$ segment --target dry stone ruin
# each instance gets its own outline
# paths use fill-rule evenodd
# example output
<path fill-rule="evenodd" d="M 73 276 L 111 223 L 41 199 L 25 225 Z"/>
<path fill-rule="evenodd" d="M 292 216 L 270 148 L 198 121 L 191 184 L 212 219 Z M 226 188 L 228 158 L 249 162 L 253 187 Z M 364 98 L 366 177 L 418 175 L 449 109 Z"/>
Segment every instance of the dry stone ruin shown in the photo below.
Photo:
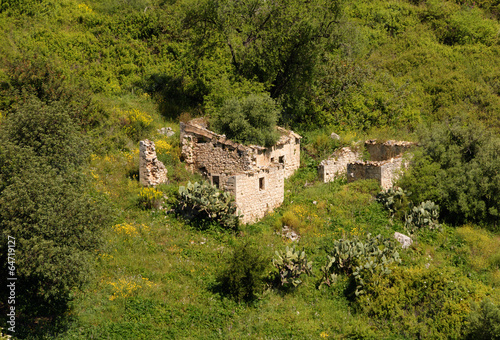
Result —
<path fill-rule="evenodd" d="M 336 177 L 346 175 L 349 183 L 359 179 L 374 179 L 378 180 L 382 188 L 386 190 L 392 187 L 398 178 L 403 167 L 408 166 L 403 157 L 403 153 L 409 150 L 415 143 L 403 141 L 396 141 L 392 140 L 382 143 L 372 140 L 365 141 L 365 149 L 370 156 L 370 161 L 363 161 L 361 153 L 353 148 L 347 147 L 338 150 L 329 158 L 321 162 L 318 170 L 320 178 L 325 182 L 333 181 Z"/>
<path fill-rule="evenodd" d="M 243 216 L 241 220 L 244 223 L 252 223 L 282 204 L 284 197 L 284 179 L 292 175 L 300 165 L 300 136 L 291 131 L 278 127 L 281 136 L 277 143 L 269 148 L 256 145 L 246 146 L 232 141 L 221 135 L 209 130 L 206 123 L 203 119 L 196 119 L 180 124 L 181 158 L 191 171 L 200 173 L 214 185 L 221 189 L 233 194 L 239 211 Z"/>
<path fill-rule="evenodd" d="M 159 184 L 167 182 L 167 170 L 162 162 L 157 159 L 154 142 L 147 140 L 140 141 L 139 155 L 140 159 L 139 168 L 139 180 L 142 186 L 155 186 Z"/>

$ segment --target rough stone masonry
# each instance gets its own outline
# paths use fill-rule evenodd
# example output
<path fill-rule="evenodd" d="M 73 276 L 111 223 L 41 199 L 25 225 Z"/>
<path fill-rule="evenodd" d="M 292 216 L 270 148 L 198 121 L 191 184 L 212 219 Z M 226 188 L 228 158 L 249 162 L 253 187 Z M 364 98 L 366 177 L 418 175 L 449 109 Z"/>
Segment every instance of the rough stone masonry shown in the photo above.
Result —
<path fill-rule="evenodd" d="M 139 178 L 141 185 L 146 186 L 155 186 L 159 184 L 167 182 L 167 170 L 162 162 L 157 159 L 154 142 L 147 140 L 140 141 L 140 151 L 139 155 L 140 159 L 139 168 Z"/>
<path fill-rule="evenodd" d="M 201 119 L 196 119 L 189 122 L 180 124 L 181 153 L 183 161 L 191 171 L 201 173 L 215 186 L 233 194 L 240 214 L 244 214 L 241 220 L 244 224 L 255 222 L 266 214 L 282 204 L 284 197 L 284 179 L 292 175 L 300 165 L 300 141 L 301 137 L 293 132 L 277 127 L 277 131 L 282 135 L 276 144 L 268 148 L 256 145 L 247 146 L 231 141 L 223 135 L 219 135 L 208 129 L 206 123 Z"/>
<path fill-rule="evenodd" d="M 333 181 L 336 177 L 340 176 L 347 175 L 347 181 L 350 182 L 360 179 L 376 179 L 380 184 L 382 188 L 386 190 L 392 187 L 399 177 L 401 170 L 407 166 L 407 162 L 403 159 L 403 154 L 416 144 L 415 143 L 404 141 L 397 141 L 391 140 L 381 143 L 375 140 L 367 140 L 364 145 L 366 150 L 370 156 L 370 161 L 363 161 L 361 153 L 349 147 L 345 147 L 335 152 L 328 159 L 321 161 L 318 171 L 321 179 L 325 182 Z"/>

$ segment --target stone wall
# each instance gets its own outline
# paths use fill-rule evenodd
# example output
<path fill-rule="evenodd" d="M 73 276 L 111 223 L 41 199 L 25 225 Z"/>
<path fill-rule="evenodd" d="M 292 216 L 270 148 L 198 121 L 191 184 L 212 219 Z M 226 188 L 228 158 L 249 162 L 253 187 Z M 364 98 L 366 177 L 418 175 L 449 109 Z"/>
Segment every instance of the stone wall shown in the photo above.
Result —
<path fill-rule="evenodd" d="M 147 140 L 140 141 L 139 155 L 140 159 L 139 166 L 139 178 L 141 185 L 146 186 L 155 186 L 159 184 L 167 182 L 167 170 L 162 162 L 158 160 L 156 155 L 154 142 Z"/>
<path fill-rule="evenodd" d="M 347 172 L 347 164 L 355 162 L 361 159 L 361 155 L 359 152 L 352 149 L 348 147 L 344 147 L 344 148 L 337 150 L 327 159 L 322 161 L 319 166 L 318 171 L 320 179 L 324 182 L 328 182 L 332 181 L 337 177 L 345 175 Z"/>
<path fill-rule="evenodd" d="M 250 170 L 252 167 L 252 160 L 247 149 L 243 146 L 226 139 L 226 138 L 198 125 L 180 122 L 181 151 L 182 159 L 191 170 L 200 172 L 204 175 L 208 176 L 212 174 L 227 175 Z"/>
<path fill-rule="evenodd" d="M 284 165 L 278 164 L 256 171 L 252 171 L 232 176 L 226 179 L 224 185 L 225 190 L 233 193 L 240 214 L 244 214 L 241 220 L 242 223 L 252 223 L 265 216 L 265 214 L 280 206 L 284 199 Z"/>
<path fill-rule="evenodd" d="M 271 147 L 256 149 L 253 155 L 256 167 L 265 167 L 274 164 L 284 164 L 285 178 L 291 177 L 300 166 L 300 140 L 302 137 L 291 131 L 278 127 L 277 129 L 281 136 L 277 143 Z"/>
<path fill-rule="evenodd" d="M 256 145 L 247 146 L 233 142 L 223 135 L 219 135 L 207 129 L 204 125 L 193 121 L 180 124 L 181 151 L 183 160 L 192 171 L 198 171 L 203 173 L 208 176 L 213 175 L 235 174 L 245 171 L 256 170 L 270 166 L 274 164 L 284 164 L 285 178 L 291 176 L 300 165 L 300 141 L 301 137 L 293 132 L 278 127 L 281 136 L 277 143 L 270 147 L 264 147 Z"/>
<path fill-rule="evenodd" d="M 270 147 L 264 147 L 256 145 L 247 146 L 233 142 L 225 137 L 207 129 L 206 122 L 198 120 L 193 120 L 187 123 L 180 123 L 181 158 L 191 170 L 199 172 L 209 179 L 211 183 L 224 190 L 233 193 L 240 213 L 244 215 L 241 221 L 245 223 L 252 223 L 282 204 L 284 197 L 284 178 L 291 176 L 300 165 L 300 141 L 301 137 L 293 132 L 277 127 L 280 137 L 276 144 Z"/>
<path fill-rule="evenodd" d="M 369 140 L 365 142 L 365 148 L 370 156 L 370 161 L 362 162 L 362 154 L 348 147 L 338 150 L 327 159 L 322 161 L 318 169 L 319 175 L 323 182 L 328 182 L 347 173 L 348 183 L 358 179 L 374 179 L 378 180 L 383 189 L 388 189 L 396 182 L 401 172 L 401 168 L 408 166 L 403 161 L 402 154 L 410 150 L 417 143 L 390 140 L 383 143 L 379 143 L 375 140 Z"/>
<path fill-rule="evenodd" d="M 399 156 L 410 149 L 412 147 L 416 145 L 416 143 L 409 142 L 405 141 L 400 141 L 390 140 L 383 143 L 378 142 L 375 140 L 367 140 L 365 143 L 365 150 L 369 153 L 371 161 L 383 161 L 391 159 Z"/>
<path fill-rule="evenodd" d="M 395 158 L 391 158 L 391 160 L 385 161 L 381 166 L 381 178 L 380 182 L 382 189 L 387 190 L 393 187 L 401 175 L 403 170 L 408 164 L 404 161 L 402 156 L 400 156 Z"/>
<path fill-rule="evenodd" d="M 398 179 L 401 173 L 403 165 L 403 158 L 401 156 L 389 160 L 380 162 L 374 161 L 369 161 L 365 162 L 359 161 L 354 162 L 347 165 L 347 179 L 349 183 L 359 179 L 376 179 L 384 190 L 391 188 Z"/>

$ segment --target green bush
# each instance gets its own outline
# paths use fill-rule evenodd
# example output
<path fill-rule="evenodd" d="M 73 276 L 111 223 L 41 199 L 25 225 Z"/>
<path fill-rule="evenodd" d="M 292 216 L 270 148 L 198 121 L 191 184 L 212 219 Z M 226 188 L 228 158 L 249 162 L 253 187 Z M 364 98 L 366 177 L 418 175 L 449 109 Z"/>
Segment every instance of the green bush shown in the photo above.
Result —
<path fill-rule="evenodd" d="M 105 201 L 97 194 L 89 194 L 83 171 L 87 158 L 86 140 L 70 117 L 68 110 L 60 101 L 46 104 L 35 98 L 30 98 L 29 102 L 20 104 L 8 114 L 6 122 L 0 128 L 0 223 L 0 231 L 4 239 L 10 236 L 16 239 L 15 261 L 17 282 L 16 294 L 19 298 L 16 308 L 23 317 L 57 316 L 65 312 L 76 288 L 80 288 L 92 278 L 95 252 L 102 243 L 101 231 L 110 221 L 110 212 Z M 7 242 L 1 242 L 0 247 L 4 271 L 7 264 L 6 253 Z"/>
<path fill-rule="evenodd" d="M 286 247 L 285 251 L 276 251 L 276 256 L 278 257 L 272 259 L 273 266 L 277 269 L 281 287 L 285 288 L 296 287 L 303 282 L 298 278 L 303 274 L 311 275 L 312 271 L 312 262 L 307 260 L 307 257 L 305 251 L 296 251 L 295 247 L 293 248 Z"/>
<path fill-rule="evenodd" d="M 470 122 L 458 118 L 450 122 L 441 123 L 433 125 L 431 129 L 422 131 L 421 136 L 422 151 L 414 156 L 410 170 L 405 174 L 400 184 L 402 188 L 411 192 L 410 197 L 415 204 L 429 200 L 436 202 L 441 209 L 442 217 L 453 224 L 463 224 L 468 221 L 483 223 L 488 223 L 491 228 L 498 228 L 497 222 L 500 215 L 500 159 L 497 154 L 500 147 L 500 139 L 478 123 Z"/>
<path fill-rule="evenodd" d="M 203 181 L 193 183 L 189 182 L 186 187 L 180 185 L 178 193 L 178 203 L 177 212 L 187 219 L 197 223 L 200 227 L 206 227 L 213 223 L 217 224 L 225 228 L 234 230 L 238 228 L 239 222 L 239 218 L 233 196 L 229 193 L 221 191 L 209 183 Z"/>
<path fill-rule="evenodd" d="M 425 266 L 413 267 L 397 266 L 390 275 L 380 276 L 366 285 L 365 289 L 366 293 L 357 300 L 358 305 L 368 316 L 380 320 L 379 322 L 387 327 L 389 332 L 397 334 L 402 338 L 426 338 L 430 339 L 451 338 L 456 339 L 463 338 L 466 330 L 466 321 L 469 314 L 471 303 L 482 299 L 485 294 L 485 287 L 470 280 L 451 267 L 429 267 Z"/>
<path fill-rule="evenodd" d="M 210 122 L 211 128 L 218 133 L 225 134 L 228 139 L 246 144 L 255 144 L 265 146 L 271 146 L 278 140 L 279 136 L 275 128 L 279 114 L 279 106 L 267 95 L 262 94 L 258 95 L 253 94 L 243 99 L 228 99 L 218 112 L 214 114 Z"/>
<path fill-rule="evenodd" d="M 255 299 L 263 291 L 265 280 L 267 276 L 266 270 L 270 261 L 262 253 L 259 249 L 247 242 L 235 248 L 232 256 L 228 262 L 226 268 L 219 276 L 217 280 L 220 285 L 223 292 L 234 299 L 239 302 L 249 302 Z"/>
<path fill-rule="evenodd" d="M 89 153 L 88 140 L 71 117 L 73 111 L 71 107 L 67 107 L 66 102 L 62 101 L 53 101 L 48 104 L 31 95 L 29 95 L 19 102 L 16 109 L 6 115 L 3 125 L 3 139 L 24 149 L 30 149 L 46 163 L 53 168 L 61 172 L 66 172 L 84 164 L 88 159 Z"/>
<path fill-rule="evenodd" d="M 467 339 L 481 340 L 494 339 L 500 339 L 500 308 L 487 299 L 482 301 L 478 306 L 477 303 L 468 318 L 469 325 L 468 328 Z"/>

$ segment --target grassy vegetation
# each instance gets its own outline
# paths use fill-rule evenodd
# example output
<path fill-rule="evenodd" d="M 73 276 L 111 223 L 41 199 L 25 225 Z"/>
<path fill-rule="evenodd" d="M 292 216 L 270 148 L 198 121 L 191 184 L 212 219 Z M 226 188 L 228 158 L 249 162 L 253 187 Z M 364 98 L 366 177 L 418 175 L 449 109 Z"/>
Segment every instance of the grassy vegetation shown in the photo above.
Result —
<path fill-rule="evenodd" d="M 370 275 L 364 295 L 356 296 L 353 275 L 341 274 L 333 285 L 321 284 L 330 251 L 339 239 L 367 239 L 369 234 L 391 238 L 395 231 L 407 233 L 403 219 L 391 216 L 375 198 L 380 189 L 374 181 L 360 181 L 348 184 L 344 178 L 327 184 L 318 182 L 317 164 L 337 148 L 368 138 L 417 140 L 432 122 L 449 121 L 459 113 L 465 126 L 482 126 L 497 137 L 500 126 L 499 5 L 493 1 L 352 1 L 327 10 L 333 25 L 327 30 L 295 1 L 271 19 L 275 27 L 262 24 L 262 34 L 246 41 L 258 23 L 225 0 L 213 11 L 213 2 L 142 0 L 125 1 L 20 0 L 0 2 L 0 132 L 15 126 L 27 136 L 42 136 L 35 119 L 28 132 L 23 130 L 27 98 L 37 98 L 38 111 L 62 116 L 64 134 L 90 147 L 90 158 L 68 146 L 68 157 L 50 156 L 64 138 L 52 134 L 51 147 L 36 154 L 38 139 L 24 141 L 20 132 L 0 139 L 29 149 L 23 180 L 34 181 L 29 172 L 40 168 L 38 164 L 65 171 L 76 203 L 84 198 L 107 209 L 107 218 L 94 230 L 102 244 L 85 250 L 86 263 L 96 273 L 83 288 L 69 287 L 69 307 L 41 316 L 20 313 L 15 337 L 50 339 L 217 339 L 221 338 L 274 339 L 385 339 L 498 337 L 500 294 L 500 258 L 495 182 L 481 184 L 489 188 L 486 209 L 490 220 L 480 223 L 471 218 L 442 224 L 440 228 L 415 230 L 415 243 L 407 250 L 399 249 L 401 263 L 390 263 L 391 275 Z M 285 184 L 285 204 L 253 225 L 241 225 L 236 232 L 212 226 L 202 230 L 172 214 L 179 186 L 202 179 L 188 172 L 180 160 L 179 117 L 214 114 L 229 100 L 264 95 L 282 105 L 279 121 L 303 135 L 301 167 Z M 301 235 L 296 248 L 304 251 L 313 263 L 311 275 L 301 275 L 299 286 L 282 289 L 276 283 L 277 269 L 271 265 L 276 252 L 294 244 L 280 233 L 285 224 Z M 158 156 L 168 169 L 169 183 L 148 191 L 138 184 L 138 140 L 145 138 L 155 141 Z M 257 281 L 250 295 L 224 289 L 224 279 L 245 253 L 259 265 L 255 252 L 264 260 L 253 274 Z M 15 146 L 0 145 L 0 197 L 17 197 L 15 189 L 24 187 L 14 172 L 24 163 L 8 156 Z M 427 183 L 416 193 L 419 198 L 438 197 L 447 203 L 443 190 L 435 194 L 436 165 L 422 157 Z M 494 155 L 492 146 L 476 163 L 482 166 Z M 166 137 L 156 131 L 170 125 L 177 135 Z M 452 171 L 438 173 L 453 188 Z M 418 171 L 406 183 L 422 187 Z M 243 280 L 245 270 L 234 270 L 233 281 Z M 65 159 L 78 159 L 78 169 L 65 165 Z M 447 133 L 441 130 L 427 144 L 432 145 Z M 63 180 L 47 170 L 48 183 Z M 49 208 L 42 222 L 58 217 Z M 6 210 L 0 216 L 1 227 L 9 223 Z M 90 180 L 76 187 L 76 174 Z M 296 47 L 300 60 L 286 58 Z M 60 201 L 47 190 L 49 199 L 55 207 Z M 322 0 L 310 1 L 310 7 L 326 5 Z M 24 195 L 18 208 L 30 200 L 34 195 Z M 1 313 L 8 307 L 4 298 L 0 298 Z M 242 43 L 233 52 L 227 42 Z M 342 138 L 337 141 L 329 137 L 334 130 Z M 281 54 L 266 53 L 273 45 Z M 458 216 L 451 203 L 447 213 Z M 223 13 L 239 14 L 230 21 Z M 432 161 L 447 164 L 452 169 L 442 156 Z M 303 34 L 312 41 L 296 40 Z M 282 71 L 289 66 L 289 79 Z"/>

